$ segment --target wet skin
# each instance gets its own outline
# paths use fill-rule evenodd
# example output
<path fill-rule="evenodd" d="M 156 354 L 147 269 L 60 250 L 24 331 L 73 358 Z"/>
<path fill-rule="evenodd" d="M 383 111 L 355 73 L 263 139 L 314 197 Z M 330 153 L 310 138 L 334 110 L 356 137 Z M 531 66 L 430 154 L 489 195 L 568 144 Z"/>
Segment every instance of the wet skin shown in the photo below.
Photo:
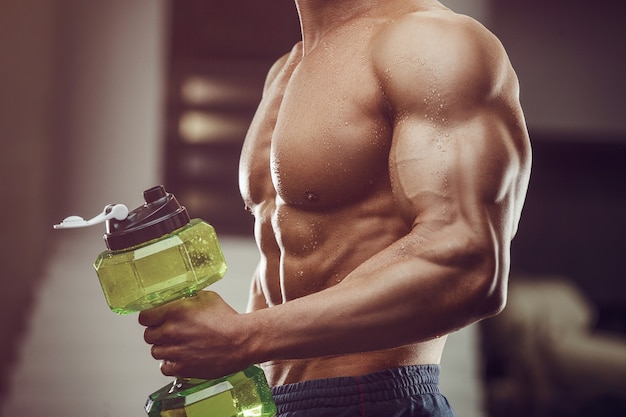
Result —
<path fill-rule="evenodd" d="M 334 18 L 306 27 L 307 17 L 316 16 L 311 3 L 299 2 L 305 39 L 270 69 L 262 99 L 247 136 L 241 155 L 240 186 L 245 204 L 255 218 L 255 235 L 262 257 L 253 278 L 247 314 L 237 314 L 212 293 L 140 314 L 140 322 L 148 327 L 145 337 L 165 374 L 210 378 L 262 361 L 270 383 L 274 385 L 319 378 L 361 374 L 395 366 L 439 363 L 448 333 L 500 311 L 505 303 L 510 243 L 516 231 L 527 186 L 530 167 L 530 147 L 518 96 L 517 80 L 501 44 L 476 21 L 454 14 L 435 1 L 389 1 L 371 8 L 370 1 L 336 2 L 364 8 L 348 8 L 353 14 L 326 14 Z M 224 348 L 232 354 L 224 359 Z"/>

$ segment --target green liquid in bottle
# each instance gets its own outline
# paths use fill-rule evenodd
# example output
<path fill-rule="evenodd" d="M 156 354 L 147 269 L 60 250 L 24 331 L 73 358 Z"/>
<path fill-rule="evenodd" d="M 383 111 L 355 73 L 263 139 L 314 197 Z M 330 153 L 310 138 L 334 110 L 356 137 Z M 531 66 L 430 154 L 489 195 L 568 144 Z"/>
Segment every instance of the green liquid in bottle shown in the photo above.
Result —
<path fill-rule="evenodd" d="M 145 407 L 149 417 L 272 417 L 276 415 L 276 407 L 273 401 L 272 395 L 262 370 L 254 365 L 244 370 L 229 376 L 213 380 L 185 379 L 177 379 L 173 385 L 166 386 L 151 395 L 148 399 Z"/>
<path fill-rule="evenodd" d="M 227 268 L 216 234 L 212 226 L 198 219 L 194 219 L 187 225 L 169 234 L 135 247 L 116 251 L 106 251 L 100 254 L 94 264 L 108 304 L 113 311 L 119 314 L 126 314 L 155 307 L 182 297 L 193 296 L 198 291 L 222 278 Z M 146 406 L 146 411 L 150 417 L 272 417 L 277 413 L 269 386 L 261 369 L 253 366 L 245 370 L 219 379 L 209 380 L 178 378 L 170 385 L 164 387 L 149 396 Z"/>
<path fill-rule="evenodd" d="M 182 297 L 193 296 L 198 291 L 222 278 L 227 268 L 216 234 L 212 226 L 199 219 L 192 219 L 189 224 L 169 234 L 141 245 L 122 250 L 109 250 L 100 254 L 94 264 L 106 299 L 112 311 L 121 314 L 127 314 L 155 307 Z M 180 378 L 150 395 L 145 407 L 149 417 L 272 417 L 276 415 L 276 407 L 263 371 L 254 365 L 245 370 L 219 379 L 209 380 Z"/>
<path fill-rule="evenodd" d="M 211 225 L 199 219 L 190 220 L 187 212 L 161 185 L 144 191 L 146 204 L 128 213 L 120 220 L 112 205 L 105 207 L 107 226 L 105 237 L 109 249 L 98 256 L 94 265 L 107 302 L 111 310 L 119 314 L 127 314 L 153 308 L 174 300 L 195 295 L 198 291 L 222 278 L 227 268 L 215 231 Z M 152 417 L 273 417 L 276 413 L 276 407 L 268 383 L 262 370 L 254 365 L 247 369 L 219 379 L 209 380 L 178 378 L 171 384 L 150 395 L 146 404 L 147 414 Z M 80 219 L 82 226 L 75 226 L 78 220 L 68 218 L 66 227 L 80 227 L 91 224 Z"/>
<path fill-rule="evenodd" d="M 193 219 L 189 224 L 161 238 L 136 247 L 117 251 L 107 250 L 99 255 L 94 264 L 107 302 L 111 310 L 119 314 L 127 314 L 152 308 L 182 297 L 192 296 L 198 291 L 222 278 L 227 268 L 216 234 L 212 226 L 199 219 Z"/>

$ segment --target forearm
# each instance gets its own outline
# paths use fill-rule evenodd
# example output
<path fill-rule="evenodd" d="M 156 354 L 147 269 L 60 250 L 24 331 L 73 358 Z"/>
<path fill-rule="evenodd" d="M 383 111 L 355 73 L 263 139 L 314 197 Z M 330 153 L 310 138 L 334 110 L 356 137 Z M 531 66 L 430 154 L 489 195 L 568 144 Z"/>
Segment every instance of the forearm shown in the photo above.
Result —
<path fill-rule="evenodd" d="M 250 327 L 250 354 L 255 362 L 279 359 L 293 359 L 342 354 L 390 348 L 427 340 L 449 333 L 489 314 L 500 307 L 493 307 L 494 283 L 495 276 L 493 255 L 478 247 L 471 249 L 463 244 L 454 249 L 439 250 L 431 244 L 421 244 L 419 250 L 406 251 L 407 245 L 416 245 L 411 236 L 395 243 L 364 263 L 336 286 L 271 308 L 249 314 L 244 318 Z M 435 259 L 433 252 L 441 259 Z"/>

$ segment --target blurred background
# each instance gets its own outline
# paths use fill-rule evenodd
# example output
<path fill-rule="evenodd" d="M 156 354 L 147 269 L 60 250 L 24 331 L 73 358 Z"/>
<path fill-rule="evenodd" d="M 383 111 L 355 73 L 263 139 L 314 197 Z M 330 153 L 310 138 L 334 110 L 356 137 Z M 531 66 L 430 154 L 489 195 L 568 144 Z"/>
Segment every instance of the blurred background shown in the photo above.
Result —
<path fill-rule="evenodd" d="M 217 288 L 238 310 L 244 309 L 248 282 L 258 256 L 251 239 L 251 217 L 244 212 L 237 185 L 238 152 L 259 97 L 267 68 L 299 39 L 298 18 L 291 0 L 273 0 L 271 6 L 256 0 L 110 0 L 102 3 L 79 0 L 5 0 L 0 3 L 0 150 L 0 283 L 0 415 L 40 416 L 45 415 L 141 416 L 144 397 L 167 382 L 150 356 L 134 316 L 118 317 L 108 311 L 90 263 L 104 247 L 101 229 L 52 232 L 52 225 L 72 213 L 91 218 L 110 202 L 121 202 L 133 208 L 143 203 L 141 191 L 157 184 L 165 184 L 195 217 L 204 217 L 216 226 L 231 270 Z M 521 97 L 534 146 L 534 165 L 530 189 L 518 237 L 514 243 L 510 298 L 504 314 L 452 335 L 444 357 L 442 384 L 460 416 L 573 416 L 624 411 L 626 379 L 626 294 L 624 282 L 626 238 L 626 144 L 624 27 L 618 1 L 592 7 L 587 2 L 544 1 L 448 0 L 444 4 L 478 19 L 502 40 L 521 79 Z"/>

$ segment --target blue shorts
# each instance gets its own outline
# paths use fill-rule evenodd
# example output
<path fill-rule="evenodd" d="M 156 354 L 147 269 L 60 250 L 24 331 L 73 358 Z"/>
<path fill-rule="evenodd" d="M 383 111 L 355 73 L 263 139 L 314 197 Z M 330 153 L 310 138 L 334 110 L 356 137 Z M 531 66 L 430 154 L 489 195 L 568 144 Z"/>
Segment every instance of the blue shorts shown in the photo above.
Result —
<path fill-rule="evenodd" d="M 418 365 L 384 370 L 361 376 L 321 379 L 273 387 L 272 390 L 278 410 L 277 417 L 452 417 L 456 416 L 447 400 L 439 391 L 439 365 Z"/>

